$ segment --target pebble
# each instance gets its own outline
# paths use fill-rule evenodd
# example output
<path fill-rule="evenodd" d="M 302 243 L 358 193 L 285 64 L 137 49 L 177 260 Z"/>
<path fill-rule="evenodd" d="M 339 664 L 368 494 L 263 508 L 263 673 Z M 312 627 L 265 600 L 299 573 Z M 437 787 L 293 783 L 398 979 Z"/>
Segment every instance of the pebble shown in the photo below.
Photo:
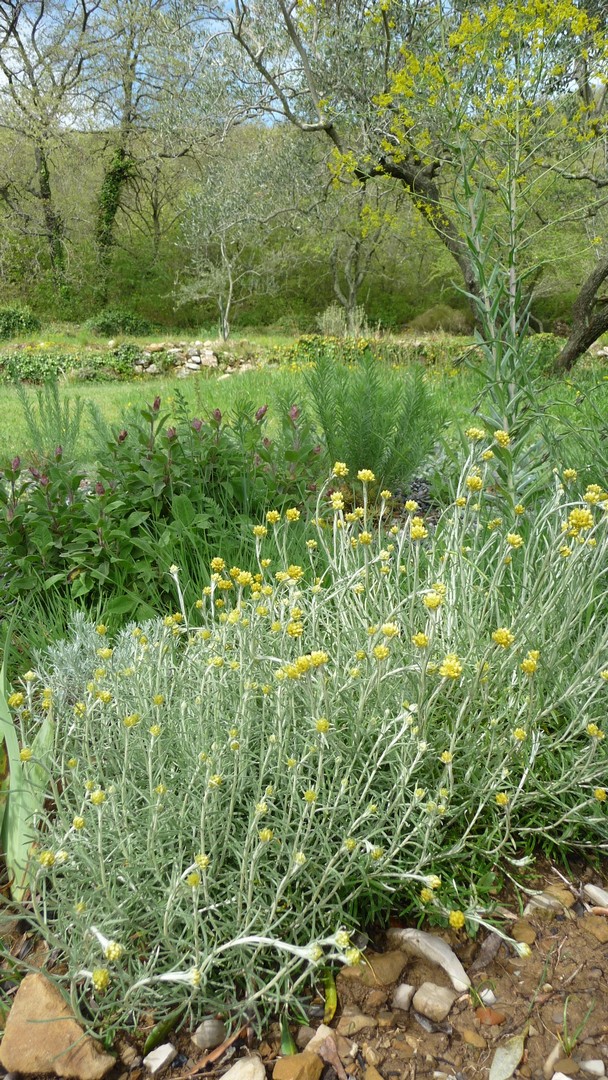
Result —
<path fill-rule="evenodd" d="M 608 891 L 598 886 L 590 884 L 584 884 L 584 892 L 590 901 L 597 906 L 604 906 L 608 907 Z"/>
<path fill-rule="evenodd" d="M 307 1025 L 301 1025 L 298 1029 L 295 1040 L 298 1048 L 304 1050 L 315 1035 L 315 1030 Z"/>
<path fill-rule="evenodd" d="M 512 925 L 511 934 L 514 940 L 520 943 L 524 943 L 530 945 L 534 943 L 537 937 L 536 932 L 531 925 L 526 919 L 519 919 Z"/>
<path fill-rule="evenodd" d="M 483 1036 L 473 1029 L 467 1028 L 462 1031 L 462 1036 L 465 1043 L 479 1049 L 484 1049 L 487 1047 L 487 1043 Z"/>
<path fill-rule="evenodd" d="M 321 1045 L 328 1037 L 335 1041 L 335 1032 L 328 1025 L 320 1024 L 315 1033 L 308 1043 L 306 1044 L 305 1049 L 310 1052 L 315 1053 Z"/>
<path fill-rule="evenodd" d="M 226 1028 L 223 1022 L 213 1017 L 207 1017 L 201 1023 L 192 1035 L 192 1041 L 200 1050 L 208 1050 L 213 1049 L 220 1045 L 226 1038 Z"/>
<path fill-rule="evenodd" d="M 143 1064 L 152 1075 L 158 1074 L 170 1065 L 177 1056 L 177 1050 L 171 1043 L 165 1043 L 151 1051 L 143 1060 Z"/>
<path fill-rule="evenodd" d="M 555 1070 L 562 1073 L 567 1076 L 572 1077 L 577 1075 L 580 1070 L 579 1064 L 573 1059 L 569 1057 L 564 1057 L 558 1059 L 555 1063 Z"/>
<path fill-rule="evenodd" d="M 586 915 L 580 920 L 580 924 L 583 929 L 594 937 L 602 944 L 608 943 L 608 919 L 600 916 L 592 915 Z"/>
<path fill-rule="evenodd" d="M 495 994 L 490 988 L 486 988 L 480 992 L 479 996 L 484 1005 L 489 1006 L 493 1005 L 497 999 Z"/>
<path fill-rule="evenodd" d="M 393 1008 L 399 1009 L 406 1012 L 410 1007 L 413 997 L 417 989 L 412 985 L 407 983 L 401 983 L 395 990 L 392 996 L 391 1003 Z"/>
<path fill-rule="evenodd" d="M 425 981 L 416 992 L 413 998 L 413 1006 L 415 1010 L 434 1022 L 441 1022 L 446 1018 L 458 995 L 455 991 Z"/>
<path fill-rule="evenodd" d="M 305 1051 L 298 1054 L 282 1057 L 276 1062 L 273 1072 L 273 1080 L 318 1080 L 324 1067 L 324 1062 L 317 1054 Z"/>
<path fill-rule="evenodd" d="M 556 1042 L 545 1061 L 543 1068 L 543 1075 L 546 1080 L 552 1080 L 553 1074 L 555 1070 L 555 1066 L 562 1053 L 562 1048 L 561 1043 Z"/>
<path fill-rule="evenodd" d="M 603 1061 L 599 1059 L 592 1059 L 580 1062 L 581 1069 L 587 1074 L 594 1077 L 600 1078 L 605 1076 L 605 1066 Z"/>
<path fill-rule="evenodd" d="M 222 1080 L 266 1080 L 266 1073 L 265 1068 L 259 1056 L 252 1055 L 248 1057 L 239 1059 L 228 1071 L 223 1074 Z"/>
<path fill-rule="evenodd" d="M 407 956 L 401 950 L 391 950 L 385 953 L 377 954 L 370 952 L 365 954 L 364 963 L 353 966 L 346 966 L 342 969 L 341 978 L 357 979 L 365 986 L 371 988 L 390 985 L 396 982 L 407 962 Z"/>
<path fill-rule="evenodd" d="M 345 1036 L 351 1036 L 366 1028 L 372 1028 L 377 1027 L 376 1018 L 359 1013 L 355 1015 L 343 1015 L 338 1022 L 336 1029 L 339 1034 Z"/>

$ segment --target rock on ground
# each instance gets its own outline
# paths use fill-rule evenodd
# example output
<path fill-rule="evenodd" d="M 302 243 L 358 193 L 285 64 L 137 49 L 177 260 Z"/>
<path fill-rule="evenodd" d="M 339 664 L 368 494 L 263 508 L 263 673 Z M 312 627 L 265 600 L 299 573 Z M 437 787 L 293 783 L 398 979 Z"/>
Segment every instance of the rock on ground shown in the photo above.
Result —
<path fill-rule="evenodd" d="M 223 1074 L 222 1080 L 266 1080 L 266 1073 L 265 1068 L 260 1057 L 256 1055 L 251 1055 L 250 1057 L 239 1059 L 228 1071 Z"/>
<path fill-rule="evenodd" d="M 273 1080 L 318 1080 L 324 1067 L 324 1061 L 316 1054 L 305 1051 L 298 1054 L 282 1057 L 276 1062 L 273 1072 Z"/>
<path fill-rule="evenodd" d="M 0 1062 L 7 1071 L 27 1075 L 53 1074 L 78 1080 L 100 1080 L 115 1065 L 115 1058 L 104 1051 L 100 1043 L 84 1033 L 57 987 L 40 972 L 26 975 L 19 987 L 6 1023 L 4 1036 L 0 1045 Z"/>

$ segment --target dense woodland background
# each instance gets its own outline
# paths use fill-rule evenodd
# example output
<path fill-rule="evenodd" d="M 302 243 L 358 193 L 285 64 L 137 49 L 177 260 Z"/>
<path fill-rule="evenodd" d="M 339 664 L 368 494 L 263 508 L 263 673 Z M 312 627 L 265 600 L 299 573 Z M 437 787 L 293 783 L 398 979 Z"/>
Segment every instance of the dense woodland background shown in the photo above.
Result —
<path fill-rule="evenodd" d="M 428 210 L 459 201 L 462 179 L 453 161 L 438 102 L 429 122 L 435 144 L 427 162 L 407 134 L 405 155 L 392 152 L 397 139 L 378 98 L 404 63 L 404 42 L 422 56 L 439 47 L 433 5 L 421 3 L 326 3 L 174 4 L 161 0 L 1 0 L 0 5 L 0 289 L 3 302 L 27 302 L 41 317 L 79 321 L 112 304 L 126 307 L 162 325 L 268 327 L 288 333 L 316 329 L 322 312 L 337 303 L 355 333 L 364 315 L 370 325 L 398 331 L 406 325 L 464 331 L 473 323 L 459 258 Z M 605 86 L 594 76 L 589 52 L 573 37 L 554 47 L 568 53 L 537 93 L 544 127 L 530 135 L 542 179 L 526 205 L 525 287 L 532 300 L 533 327 L 548 330 L 568 324 L 580 286 L 605 258 L 606 143 L 603 128 Z M 487 214 L 499 245 L 503 210 L 498 190 L 486 172 Z M 573 114 L 583 100 L 596 126 L 581 149 Z M 456 25 L 475 5 L 464 2 L 446 11 Z M 548 132 L 544 107 L 550 100 L 556 123 Z M 455 67 L 460 49 L 445 53 L 446 69 Z M 491 95 L 494 78 L 489 53 L 484 62 Z M 581 1 L 580 9 L 601 17 L 601 10 Z M 467 246 L 456 216 L 457 243 Z"/>

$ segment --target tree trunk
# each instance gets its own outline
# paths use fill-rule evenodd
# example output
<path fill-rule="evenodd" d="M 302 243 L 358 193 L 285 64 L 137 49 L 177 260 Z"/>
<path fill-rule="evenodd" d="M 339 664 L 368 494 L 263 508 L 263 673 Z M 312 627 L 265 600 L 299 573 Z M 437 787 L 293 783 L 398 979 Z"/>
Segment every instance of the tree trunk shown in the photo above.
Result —
<path fill-rule="evenodd" d="M 97 203 L 97 216 L 95 232 L 99 261 L 98 294 L 101 301 L 105 303 L 107 299 L 107 287 L 111 254 L 114 242 L 114 228 L 124 188 L 132 173 L 132 161 L 126 150 L 125 145 L 121 143 L 117 148 L 111 161 L 105 170 Z"/>
<path fill-rule="evenodd" d="M 61 215 L 54 205 L 47 157 L 44 147 L 38 143 L 35 147 L 35 158 L 38 182 L 38 192 L 41 203 L 48 245 L 50 263 L 53 274 L 58 283 L 63 284 L 65 265 L 65 250 L 64 246 L 65 232 L 65 225 Z"/>
<path fill-rule="evenodd" d="M 598 291 L 608 276 L 608 256 L 599 262 L 583 284 L 572 308 L 573 322 L 571 332 L 562 350 L 555 361 L 554 368 L 558 373 L 570 370 L 578 358 L 604 333 L 608 330 L 608 300 L 597 296 Z"/>

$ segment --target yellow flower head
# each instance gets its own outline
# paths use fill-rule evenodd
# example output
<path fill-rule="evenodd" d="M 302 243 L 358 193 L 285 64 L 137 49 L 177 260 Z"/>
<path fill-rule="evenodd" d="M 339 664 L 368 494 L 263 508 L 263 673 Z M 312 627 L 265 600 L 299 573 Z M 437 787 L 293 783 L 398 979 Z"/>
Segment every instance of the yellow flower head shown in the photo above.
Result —
<path fill-rule="evenodd" d="M 483 482 L 480 476 L 474 474 L 470 474 L 466 479 L 465 483 L 468 490 L 474 492 L 478 492 L 482 490 L 483 486 Z"/>
<path fill-rule="evenodd" d="M 577 470 L 572 468 L 565 468 L 562 474 L 564 481 L 569 482 L 576 481 L 577 477 Z"/>
<path fill-rule="evenodd" d="M 274 834 L 272 829 L 268 828 L 264 828 L 259 831 L 258 835 L 261 843 L 267 843 L 272 841 Z"/>
<path fill-rule="evenodd" d="M 502 648 L 506 649 L 512 646 L 515 640 L 514 636 L 510 629 L 502 627 L 495 630 L 492 634 L 493 641 Z"/>
<path fill-rule="evenodd" d="M 473 442 L 482 440 L 485 436 L 485 432 L 483 429 L 476 427 L 469 427 L 465 432 L 466 438 Z"/>
<path fill-rule="evenodd" d="M 594 523 L 593 515 L 589 509 L 585 508 L 574 508 L 570 513 L 568 517 L 568 523 L 571 529 L 575 529 L 579 531 L 584 531 L 593 527 Z"/>
<path fill-rule="evenodd" d="M 299 520 L 301 515 L 300 509 L 295 508 L 288 508 L 285 513 L 286 518 L 288 522 L 295 522 Z"/>
<path fill-rule="evenodd" d="M 429 639 L 427 635 L 423 632 L 418 632 L 412 636 L 412 643 L 418 648 L 423 648 L 427 647 L 429 643 Z"/>
<path fill-rule="evenodd" d="M 510 445 L 511 439 L 509 434 L 507 431 L 499 429 L 494 432 L 494 438 L 495 440 L 501 448 L 506 448 Z"/>
<path fill-rule="evenodd" d="M 259 524 L 253 526 L 253 534 L 255 538 L 261 539 L 267 536 L 268 531 L 266 526 Z"/>
<path fill-rule="evenodd" d="M 602 787 L 594 788 L 594 797 L 598 802 L 603 803 L 607 801 L 608 795 L 606 789 Z"/>
<path fill-rule="evenodd" d="M 507 806 L 509 802 L 509 797 L 507 793 L 503 792 L 498 792 L 495 796 L 495 800 L 497 805 L 503 807 Z"/>
<path fill-rule="evenodd" d="M 450 764 L 453 760 L 453 756 L 451 752 L 446 750 L 442 752 L 440 756 L 440 760 L 445 764 Z"/>
<path fill-rule="evenodd" d="M 83 829 L 85 826 L 85 819 L 81 816 L 78 815 L 73 818 L 72 825 L 74 829 L 78 831 Z"/>
<path fill-rule="evenodd" d="M 456 654 L 447 654 L 439 668 L 439 673 L 442 678 L 458 679 L 462 675 L 463 669 L 461 662 Z"/>
<path fill-rule="evenodd" d="M 25 746 L 20 750 L 19 757 L 21 762 L 27 762 L 31 760 L 33 756 L 33 752 L 31 748 Z"/>
<path fill-rule="evenodd" d="M 405 508 L 408 513 L 414 513 L 418 510 L 419 506 L 418 502 L 414 500 L 410 499 L 405 502 Z"/>
<path fill-rule="evenodd" d="M 373 483 L 375 480 L 375 474 L 369 469 L 360 469 L 357 474 L 357 479 L 363 483 Z"/>
<path fill-rule="evenodd" d="M 443 598 L 439 592 L 435 590 L 431 590 L 423 596 L 423 604 L 430 610 L 435 610 L 441 605 Z"/>
<path fill-rule="evenodd" d="M 339 492 L 333 492 L 330 498 L 331 505 L 333 510 L 339 511 L 344 509 L 344 500 L 343 495 Z"/>
<path fill-rule="evenodd" d="M 347 476 L 349 471 L 348 468 L 344 462 L 336 461 L 334 464 L 332 472 L 334 476 L 343 478 Z"/>
<path fill-rule="evenodd" d="M 99 788 L 91 792 L 91 803 L 96 806 L 101 806 L 105 802 L 106 798 L 106 794 L 104 790 Z"/>
<path fill-rule="evenodd" d="M 378 661 L 382 661 L 386 659 L 389 655 L 390 650 L 386 645 L 382 644 L 378 644 L 372 649 L 374 658 Z"/>
<path fill-rule="evenodd" d="M 187 875 L 185 880 L 187 885 L 191 888 L 196 888 L 200 885 L 201 881 L 201 877 L 199 873 L 194 870 Z"/>
<path fill-rule="evenodd" d="M 315 802 L 317 797 L 316 791 L 313 789 L 308 789 L 304 792 L 304 796 L 305 801 L 311 804 Z"/>
<path fill-rule="evenodd" d="M 94 968 L 91 974 L 91 979 L 94 990 L 99 993 L 103 993 L 108 989 L 110 982 L 110 975 L 107 968 Z"/>
<path fill-rule="evenodd" d="M 271 510 L 266 513 L 266 519 L 269 524 L 273 525 L 277 524 L 280 520 L 281 515 L 279 511 L 275 510 Z"/>
<path fill-rule="evenodd" d="M 23 692 L 16 692 L 8 695 L 7 703 L 10 708 L 19 708 L 23 703 L 25 699 Z"/>
<path fill-rule="evenodd" d="M 315 728 L 318 733 L 325 734 L 329 732 L 331 726 L 329 720 L 325 717 L 320 717 L 315 723 Z"/>
<path fill-rule="evenodd" d="M 114 962 L 118 961 L 122 957 L 124 950 L 123 946 L 119 943 L 114 941 L 108 941 L 104 949 L 104 954 L 107 960 Z"/>
<path fill-rule="evenodd" d="M 520 741 L 520 742 L 525 740 L 527 736 L 526 730 L 522 728 L 516 728 L 513 732 L 513 736 L 515 740 Z"/>
<path fill-rule="evenodd" d="M 210 862 L 210 857 L 204 853 L 200 853 L 196 855 L 194 860 L 196 865 L 200 870 L 205 870 L 209 868 Z"/>
<path fill-rule="evenodd" d="M 465 924 L 465 916 L 461 911 L 457 910 L 450 911 L 448 920 L 450 925 L 453 929 L 458 930 L 462 928 Z"/>
<path fill-rule="evenodd" d="M 523 537 L 517 533 L 508 533 L 506 537 L 507 544 L 511 547 L 517 549 L 522 547 L 524 543 Z"/>

